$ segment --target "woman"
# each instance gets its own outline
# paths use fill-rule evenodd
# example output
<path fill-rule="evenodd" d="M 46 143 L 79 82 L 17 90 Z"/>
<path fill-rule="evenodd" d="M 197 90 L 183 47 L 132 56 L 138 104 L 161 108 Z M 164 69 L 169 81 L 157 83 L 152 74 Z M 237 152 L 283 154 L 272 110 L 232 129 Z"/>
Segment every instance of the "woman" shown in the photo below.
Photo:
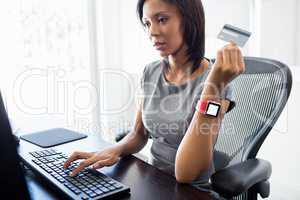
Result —
<path fill-rule="evenodd" d="M 241 52 L 235 44 L 231 43 L 218 51 L 215 64 L 211 64 L 204 56 L 205 42 L 204 13 L 201 0 L 139 0 L 137 7 L 138 16 L 149 36 L 150 40 L 163 58 L 162 60 L 151 63 L 144 68 L 144 73 L 141 81 L 141 85 L 144 96 L 142 103 L 137 113 L 133 130 L 120 142 L 102 151 L 93 153 L 87 152 L 74 152 L 66 162 L 65 167 L 69 166 L 72 161 L 79 159 L 84 159 L 71 175 L 75 175 L 84 168 L 91 165 L 95 169 L 115 164 L 120 157 L 140 151 L 147 142 L 149 135 L 153 137 L 153 144 L 151 148 L 151 163 L 162 170 L 175 176 L 177 181 L 181 183 L 190 183 L 200 186 L 206 186 L 213 171 L 213 149 L 219 130 L 221 121 L 229 106 L 231 97 L 229 83 L 246 69 Z M 216 113 L 211 116 L 203 110 L 203 106 L 213 102 L 220 106 L 210 108 L 209 112 Z"/>

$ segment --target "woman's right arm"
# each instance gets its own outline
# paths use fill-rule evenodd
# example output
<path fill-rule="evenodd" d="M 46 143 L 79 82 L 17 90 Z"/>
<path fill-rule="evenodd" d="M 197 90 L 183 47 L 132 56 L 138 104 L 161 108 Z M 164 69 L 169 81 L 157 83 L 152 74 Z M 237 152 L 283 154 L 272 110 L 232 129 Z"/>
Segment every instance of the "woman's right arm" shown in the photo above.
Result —
<path fill-rule="evenodd" d="M 144 127 L 142 120 L 142 114 L 141 110 L 138 110 L 136 114 L 136 116 L 133 130 L 128 134 L 119 142 L 115 145 L 115 148 L 119 149 L 120 155 L 121 156 L 125 156 L 127 155 L 136 153 L 140 151 L 146 144 L 148 140 L 148 136 L 147 132 Z"/>
<path fill-rule="evenodd" d="M 70 175 L 74 176 L 82 170 L 87 167 L 91 165 L 94 169 L 100 168 L 106 166 L 110 166 L 114 164 L 118 161 L 120 157 L 135 153 L 141 150 L 146 144 L 148 140 L 148 135 L 144 127 L 142 120 L 142 114 L 141 110 L 137 110 L 136 116 L 133 130 L 127 135 L 119 142 L 114 145 L 103 150 L 98 152 L 81 152 L 77 151 L 71 154 L 71 155 L 67 160 L 64 165 L 65 168 L 69 167 L 72 162 L 79 159 L 83 159 Z"/>

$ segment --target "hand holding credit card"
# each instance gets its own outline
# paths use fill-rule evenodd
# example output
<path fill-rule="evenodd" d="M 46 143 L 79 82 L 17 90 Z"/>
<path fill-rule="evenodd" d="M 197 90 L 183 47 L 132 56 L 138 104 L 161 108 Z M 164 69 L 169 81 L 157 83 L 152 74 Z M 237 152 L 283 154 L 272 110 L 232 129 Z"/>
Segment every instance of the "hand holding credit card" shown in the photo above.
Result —
<path fill-rule="evenodd" d="M 240 48 L 244 46 L 251 34 L 250 32 L 238 28 L 231 25 L 225 24 L 223 28 L 219 34 L 218 33 L 218 38 L 225 41 L 230 42 L 230 44 L 226 45 L 218 50 L 214 64 L 207 81 L 211 84 L 215 84 L 216 87 L 223 86 L 218 89 L 223 90 L 230 82 L 244 72 L 246 68 L 242 52 Z"/>
<path fill-rule="evenodd" d="M 225 41 L 229 42 L 233 42 L 237 44 L 238 46 L 243 47 L 246 43 L 251 35 L 251 32 L 246 31 L 228 24 L 225 24 L 222 29 L 220 33 L 218 34 L 218 38 Z"/>

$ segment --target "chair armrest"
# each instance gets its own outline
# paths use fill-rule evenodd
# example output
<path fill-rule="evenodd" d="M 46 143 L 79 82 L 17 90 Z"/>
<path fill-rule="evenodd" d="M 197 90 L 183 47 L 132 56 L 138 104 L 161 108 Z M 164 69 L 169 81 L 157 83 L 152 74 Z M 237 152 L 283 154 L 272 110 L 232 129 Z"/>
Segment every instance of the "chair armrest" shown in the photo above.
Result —
<path fill-rule="evenodd" d="M 265 181 L 270 177 L 272 170 L 271 164 L 268 161 L 260 159 L 249 159 L 249 160 L 224 168 L 218 171 L 212 175 L 211 180 L 213 189 L 221 195 L 227 198 L 230 198 L 236 196 L 245 192 L 250 188 L 256 184 Z"/>

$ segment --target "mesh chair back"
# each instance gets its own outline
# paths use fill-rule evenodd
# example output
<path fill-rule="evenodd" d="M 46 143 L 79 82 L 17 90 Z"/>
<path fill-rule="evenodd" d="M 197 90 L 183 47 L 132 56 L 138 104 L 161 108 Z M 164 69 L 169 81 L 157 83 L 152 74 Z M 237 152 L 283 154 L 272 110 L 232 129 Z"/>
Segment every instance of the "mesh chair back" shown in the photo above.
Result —
<path fill-rule="evenodd" d="M 255 157 L 261 145 L 275 123 L 276 122 L 286 103 L 291 89 L 292 82 L 291 73 L 288 67 L 284 64 L 273 60 L 261 58 L 249 57 L 245 57 L 246 71 L 232 82 L 233 93 L 233 97 L 236 104 L 234 109 L 225 115 L 222 125 L 215 147 L 215 151 L 214 158 L 216 170 L 224 167 L 230 165 Z"/>

